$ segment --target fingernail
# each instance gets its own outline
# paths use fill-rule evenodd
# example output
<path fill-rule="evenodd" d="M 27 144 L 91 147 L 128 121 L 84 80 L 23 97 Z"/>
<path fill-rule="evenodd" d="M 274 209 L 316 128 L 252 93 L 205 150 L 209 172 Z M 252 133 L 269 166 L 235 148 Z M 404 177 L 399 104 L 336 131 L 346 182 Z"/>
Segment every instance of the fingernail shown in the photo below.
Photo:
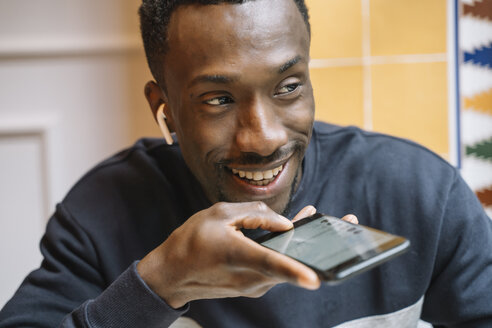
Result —
<path fill-rule="evenodd" d="M 318 288 L 320 284 L 319 279 L 316 273 L 312 271 L 308 273 L 305 276 L 300 279 L 299 280 L 299 285 L 304 288 L 311 290 L 314 290 Z"/>
<path fill-rule="evenodd" d="M 310 206 L 309 210 L 309 214 L 312 215 L 314 215 L 316 212 L 317 211 L 315 207 L 314 206 Z"/>
<path fill-rule="evenodd" d="M 358 222 L 358 221 L 355 215 L 348 215 L 348 218 L 351 223 L 357 224 Z"/>

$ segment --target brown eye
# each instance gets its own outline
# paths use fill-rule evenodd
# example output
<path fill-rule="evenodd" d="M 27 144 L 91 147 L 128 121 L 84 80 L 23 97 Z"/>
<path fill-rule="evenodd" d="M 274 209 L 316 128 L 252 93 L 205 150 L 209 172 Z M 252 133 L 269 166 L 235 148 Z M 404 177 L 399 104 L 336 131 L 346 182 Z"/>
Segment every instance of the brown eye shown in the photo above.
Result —
<path fill-rule="evenodd" d="M 300 83 L 292 83 L 294 84 L 289 84 L 279 88 L 275 95 L 283 95 L 291 93 L 295 91 L 300 87 Z"/>
<path fill-rule="evenodd" d="M 233 102 L 232 98 L 225 96 L 221 96 L 219 97 L 215 97 L 205 101 L 203 102 L 209 105 L 216 106 L 218 106 L 228 104 Z"/>

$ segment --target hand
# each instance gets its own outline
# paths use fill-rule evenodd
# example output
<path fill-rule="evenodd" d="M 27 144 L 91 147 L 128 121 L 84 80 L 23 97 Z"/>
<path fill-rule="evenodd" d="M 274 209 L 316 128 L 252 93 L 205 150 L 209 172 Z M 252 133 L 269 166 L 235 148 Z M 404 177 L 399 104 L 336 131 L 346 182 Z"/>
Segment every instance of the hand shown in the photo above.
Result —
<path fill-rule="evenodd" d="M 196 213 L 170 235 L 168 239 L 139 262 L 137 270 L 146 283 L 172 307 L 178 308 L 192 300 L 243 296 L 252 297 L 260 297 L 276 284 L 284 282 L 289 282 L 308 289 L 317 289 L 320 284 L 317 274 L 306 266 L 286 256 L 266 248 L 244 236 L 240 228 L 253 229 L 260 228 L 272 231 L 284 231 L 292 228 L 292 222 L 276 213 L 261 202 L 250 202 L 248 203 L 218 203 L 207 209 Z M 304 209 L 296 217 L 303 217 L 309 210 Z"/>
<path fill-rule="evenodd" d="M 250 203 L 219 203 L 194 215 L 172 233 L 166 241 L 146 256 L 137 266 L 139 273 L 147 284 L 171 306 L 177 309 L 192 300 L 243 296 L 252 297 L 260 297 L 277 283 L 288 282 L 309 289 L 319 288 L 320 282 L 316 273 L 306 266 L 288 257 L 259 245 L 242 234 L 240 228 L 252 229 L 259 228 L 272 231 L 283 231 L 292 228 L 292 222 L 274 212 L 261 202 Z M 317 210 L 312 206 L 307 206 L 296 215 L 293 221 L 314 214 Z M 349 215 L 342 219 L 352 222 L 355 217 Z"/>

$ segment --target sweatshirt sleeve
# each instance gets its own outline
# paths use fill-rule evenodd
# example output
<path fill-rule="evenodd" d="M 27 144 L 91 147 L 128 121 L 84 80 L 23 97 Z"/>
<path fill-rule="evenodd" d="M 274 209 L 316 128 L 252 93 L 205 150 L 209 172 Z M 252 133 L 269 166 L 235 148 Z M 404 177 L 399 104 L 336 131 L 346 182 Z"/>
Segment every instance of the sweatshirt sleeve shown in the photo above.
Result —
<path fill-rule="evenodd" d="M 116 279 L 108 283 L 98 269 L 98 257 L 92 245 L 90 238 L 64 208 L 59 204 L 56 212 L 49 222 L 41 243 L 41 249 L 44 259 L 40 268 L 28 275 L 13 297 L 0 312 L 0 328 L 13 327 L 161 327 L 168 326 L 187 310 L 187 306 L 177 310 L 172 308 L 148 287 L 138 274 L 135 262 Z"/>
<path fill-rule="evenodd" d="M 137 272 L 136 267 L 137 262 L 134 262 L 128 269 L 99 296 L 96 299 L 87 301 L 80 307 L 74 311 L 63 320 L 61 327 L 136 327 L 140 326 L 149 327 L 167 327 L 186 311 L 188 305 L 179 310 L 175 310 L 170 307 L 157 295 L 152 291 L 140 277 Z"/>
<path fill-rule="evenodd" d="M 441 220 L 441 225 L 438 249 L 432 281 L 425 296 L 425 300 L 422 315 L 425 320 L 439 326 L 448 327 L 492 327 L 492 221 L 485 213 L 477 198 L 457 173 L 444 207 L 442 218 L 435 218 Z"/>

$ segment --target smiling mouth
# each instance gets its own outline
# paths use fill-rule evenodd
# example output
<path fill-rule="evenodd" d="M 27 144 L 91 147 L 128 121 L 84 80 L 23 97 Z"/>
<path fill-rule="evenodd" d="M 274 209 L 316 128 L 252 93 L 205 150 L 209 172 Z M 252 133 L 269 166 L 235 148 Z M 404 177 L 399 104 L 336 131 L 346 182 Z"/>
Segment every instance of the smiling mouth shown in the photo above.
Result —
<path fill-rule="evenodd" d="M 265 186 L 274 181 L 278 174 L 282 171 L 284 166 L 282 164 L 274 169 L 262 171 L 245 171 L 237 169 L 231 168 L 232 173 L 248 183 L 252 185 L 259 186 Z"/>

